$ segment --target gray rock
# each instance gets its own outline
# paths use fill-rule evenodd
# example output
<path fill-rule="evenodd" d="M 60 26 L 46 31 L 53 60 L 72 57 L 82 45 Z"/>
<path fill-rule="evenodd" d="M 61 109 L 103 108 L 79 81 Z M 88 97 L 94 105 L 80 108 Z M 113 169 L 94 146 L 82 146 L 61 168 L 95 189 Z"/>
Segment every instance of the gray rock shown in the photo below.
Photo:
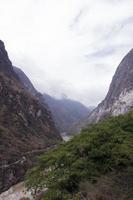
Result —
<path fill-rule="evenodd" d="M 88 123 L 96 123 L 101 120 L 110 115 L 116 116 L 127 112 L 131 109 L 133 108 L 133 50 L 131 50 L 124 58 L 118 67 L 115 74 L 113 78 L 108 92 L 105 98 L 98 106 L 89 116 L 88 121 Z"/>

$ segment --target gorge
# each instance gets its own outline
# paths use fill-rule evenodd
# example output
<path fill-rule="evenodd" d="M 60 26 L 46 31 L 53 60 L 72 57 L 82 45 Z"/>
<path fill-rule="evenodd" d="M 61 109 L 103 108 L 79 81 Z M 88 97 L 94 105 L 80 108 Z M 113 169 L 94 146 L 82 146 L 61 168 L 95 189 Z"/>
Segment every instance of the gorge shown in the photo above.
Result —
<path fill-rule="evenodd" d="M 103 101 L 93 111 L 78 102 L 68 99 L 57 100 L 46 94 L 42 94 L 37 91 L 29 79 L 22 70 L 13 66 L 5 49 L 4 43 L 0 40 L 0 90 L 1 94 L 0 103 L 0 172 L 1 175 L 0 180 L 0 200 L 21 200 L 17 198 L 26 197 L 32 199 L 31 194 L 25 191 L 25 187 L 23 183 L 25 175 L 28 169 L 37 165 L 38 161 L 37 157 L 41 155 L 43 157 L 48 156 L 52 150 L 54 155 L 57 156 L 57 161 L 61 164 L 59 172 L 66 163 L 62 163 L 65 158 L 69 160 L 69 155 L 78 155 L 73 152 L 73 150 L 80 154 L 76 161 L 72 159 L 70 166 L 74 162 L 80 162 L 84 165 L 82 162 L 83 157 L 86 156 L 85 150 L 83 144 L 87 145 L 84 137 L 88 140 L 88 146 L 90 141 L 89 136 L 91 132 L 93 133 L 93 128 L 83 130 L 83 139 L 81 135 L 73 137 L 70 142 L 62 143 L 62 137 L 68 142 L 70 136 L 68 136 L 66 131 L 68 131 L 74 128 L 75 133 L 83 127 L 85 127 L 89 124 L 98 124 L 94 129 L 96 131 L 101 130 L 103 135 L 104 126 L 111 124 L 110 126 L 104 129 L 112 133 L 112 137 L 114 136 L 110 129 L 111 126 L 116 127 L 113 119 L 106 122 L 104 120 L 110 116 L 115 116 L 124 115 L 126 116 L 116 118 L 116 122 L 118 120 L 117 127 L 120 122 L 121 130 L 131 134 L 133 131 L 132 118 L 132 113 L 125 115 L 133 109 L 133 49 L 127 54 L 118 67 L 114 76 L 107 95 Z M 77 171 L 82 168 L 84 172 L 85 168 L 76 164 L 72 167 L 78 166 Z M 113 146 L 117 145 L 112 138 Z M 97 123 L 103 121 L 103 125 Z M 92 158 L 96 152 L 92 152 Z M 122 119 L 125 125 L 125 126 L 122 125 Z M 72 148 L 74 147 L 70 145 L 74 145 L 75 150 Z M 55 160 L 50 162 L 56 163 Z M 65 156 L 69 154 L 68 158 Z M 51 160 L 52 156 L 48 159 Z M 103 130 L 100 128 L 103 126 Z M 92 148 L 90 147 L 85 147 L 86 148 Z M 85 132 L 87 132 L 87 137 Z M 99 135 L 98 137 L 103 137 Z M 59 181 L 57 177 L 57 182 Z"/>

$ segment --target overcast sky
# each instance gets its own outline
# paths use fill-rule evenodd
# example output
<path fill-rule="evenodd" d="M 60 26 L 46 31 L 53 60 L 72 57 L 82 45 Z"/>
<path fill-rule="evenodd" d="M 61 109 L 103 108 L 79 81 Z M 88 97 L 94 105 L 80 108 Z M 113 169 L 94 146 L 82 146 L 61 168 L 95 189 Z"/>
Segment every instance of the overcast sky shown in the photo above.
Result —
<path fill-rule="evenodd" d="M 133 0 L 0 0 L 0 39 L 4 41 L 10 57 L 14 65 L 20 67 L 30 78 L 38 90 L 49 94 L 59 98 L 65 94 L 70 98 L 78 100 L 87 105 L 97 105 L 106 95 L 112 77 L 118 65 L 123 57 L 133 46 Z"/>

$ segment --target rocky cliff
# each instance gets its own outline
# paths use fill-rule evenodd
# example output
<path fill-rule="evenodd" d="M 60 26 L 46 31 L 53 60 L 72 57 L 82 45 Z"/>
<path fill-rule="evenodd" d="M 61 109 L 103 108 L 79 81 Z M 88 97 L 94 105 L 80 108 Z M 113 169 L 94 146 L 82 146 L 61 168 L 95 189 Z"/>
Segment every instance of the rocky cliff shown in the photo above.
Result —
<path fill-rule="evenodd" d="M 1 40 L 0 43 L 0 169 L 2 169 L 2 166 L 9 165 L 14 162 L 18 160 L 24 153 L 35 150 L 48 148 L 48 146 L 52 146 L 58 142 L 61 138 L 56 128 L 50 112 L 47 107 L 43 104 L 34 96 L 27 90 L 23 86 L 17 74 L 14 72 L 12 64 L 5 49 L 4 44 Z M 0 191 L 2 190 L 5 179 L 3 174 L 1 172 L 0 183 Z"/>
<path fill-rule="evenodd" d="M 108 92 L 106 97 L 105 98 L 102 103 L 100 103 L 96 109 L 89 115 L 88 122 L 91 123 L 95 123 L 110 115 L 116 116 L 127 112 L 131 109 L 133 109 L 133 50 L 131 50 L 124 58 L 118 67 L 115 74 L 113 78 Z"/>
<path fill-rule="evenodd" d="M 79 102 L 69 99 L 56 99 L 47 94 L 44 94 L 42 95 L 36 90 L 31 82 L 24 72 L 20 69 L 16 67 L 14 67 L 14 70 L 19 77 L 22 83 L 26 89 L 35 96 L 43 103 L 49 107 L 51 111 L 55 122 L 57 127 L 60 132 L 67 132 L 71 131 L 72 128 L 70 127 L 75 127 L 74 125 L 78 123 L 88 116 L 88 114 L 91 109 L 88 108 Z M 73 128 L 74 130 L 76 129 L 74 128 Z"/>

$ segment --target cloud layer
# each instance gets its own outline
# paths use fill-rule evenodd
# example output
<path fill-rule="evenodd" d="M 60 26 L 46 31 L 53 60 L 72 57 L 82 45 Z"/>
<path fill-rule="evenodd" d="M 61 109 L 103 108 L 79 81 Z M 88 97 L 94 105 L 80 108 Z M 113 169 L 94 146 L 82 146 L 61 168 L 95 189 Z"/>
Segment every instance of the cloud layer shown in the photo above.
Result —
<path fill-rule="evenodd" d="M 133 0 L 58 0 L 25 0 L 21 1 L 15 0 L 0 0 L 1 15 L 0 20 L 1 27 L 0 34 L 0 39 L 4 40 L 11 59 L 15 65 L 24 70 L 26 74 L 30 77 L 36 88 L 42 92 L 48 93 L 58 98 L 65 94 L 69 97 L 80 101 L 87 105 L 96 105 L 104 98 L 113 75 L 119 63 L 123 57 L 133 46 L 133 41 L 132 37 L 133 33 Z"/>

